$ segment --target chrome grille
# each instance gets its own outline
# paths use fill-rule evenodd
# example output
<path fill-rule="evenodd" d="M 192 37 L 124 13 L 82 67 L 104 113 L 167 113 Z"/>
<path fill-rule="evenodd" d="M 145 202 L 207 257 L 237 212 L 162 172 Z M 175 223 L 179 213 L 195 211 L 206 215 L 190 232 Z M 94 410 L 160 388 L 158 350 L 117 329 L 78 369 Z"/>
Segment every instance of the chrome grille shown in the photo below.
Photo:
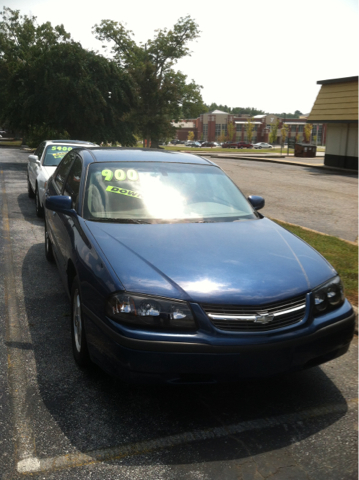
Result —
<path fill-rule="evenodd" d="M 216 305 L 208 304 L 201 304 L 201 306 L 208 316 L 215 327 L 221 330 L 227 331 L 244 332 L 260 332 L 273 330 L 293 325 L 300 322 L 305 317 L 306 299 L 305 295 L 288 300 L 259 306 Z"/>

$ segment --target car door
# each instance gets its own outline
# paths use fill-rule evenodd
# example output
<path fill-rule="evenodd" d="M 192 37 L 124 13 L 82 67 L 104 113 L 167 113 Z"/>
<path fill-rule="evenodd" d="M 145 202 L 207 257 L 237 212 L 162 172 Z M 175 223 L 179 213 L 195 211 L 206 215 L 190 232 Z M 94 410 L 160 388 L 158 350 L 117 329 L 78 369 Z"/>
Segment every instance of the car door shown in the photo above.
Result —
<path fill-rule="evenodd" d="M 66 215 L 62 215 L 61 235 L 62 241 L 59 246 L 61 249 L 61 254 L 64 264 L 67 268 L 68 259 L 72 257 L 72 252 L 75 247 L 76 230 L 78 223 L 73 217 Z M 83 165 L 82 159 L 79 155 L 75 155 L 75 157 L 66 180 L 63 193 L 64 196 L 70 196 L 72 201 L 72 208 L 78 212 L 78 201 Z"/>
<path fill-rule="evenodd" d="M 36 185 L 36 180 L 41 166 L 40 162 L 46 145 L 46 142 L 42 142 L 38 147 L 34 153 L 38 158 L 39 162 L 35 163 L 29 161 L 28 166 L 28 170 L 29 180 L 32 188 L 35 193 Z"/>
<path fill-rule="evenodd" d="M 64 276 L 66 272 L 66 268 L 64 254 L 66 242 L 66 236 L 63 223 L 65 219 L 66 215 L 53 211 L 49 211 L 47 214 L 47 228 L 52 242 L 53 250 L 59 269 L 61 276 Z M 66 180 L 71 168 L 72 164 L 76 157 L 75 152 L 71 151 L 64 157 L 57 168 L 51 181 L 51 195 L 63 195 Z"/>

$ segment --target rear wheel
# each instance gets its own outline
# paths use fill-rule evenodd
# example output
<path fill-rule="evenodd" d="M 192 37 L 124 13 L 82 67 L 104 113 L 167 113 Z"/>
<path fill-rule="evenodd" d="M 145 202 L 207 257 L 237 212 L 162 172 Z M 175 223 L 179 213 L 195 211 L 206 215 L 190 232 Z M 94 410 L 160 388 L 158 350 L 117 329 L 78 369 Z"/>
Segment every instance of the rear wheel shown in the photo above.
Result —
<path fill-rule="evenodd" d="M 39 189 L 37 188 L 36 187 L 35 197 L 36 215 L 40 218 L 42 218 L 44 215 L 44 210 L 40 203 L 39 193 Z"/>
<path fill-rule="evenodd" d="M 31 184 L 29 180 L 29 176 L 27 179 L 28 187 L 28 197 L 30 198 L 34 198 L 35 196 L 35 195 L 31 186 Z"/>
<path fill-rule="evenodd" d="M 71 325 L 72 347 L 74 359 L 79 366 L 86 367 L 90 365 L 91 363 L 90 357 L 88 351 L 81 306 L 81 298 L 78 278 L 75 277 L 72 284 L 71 297 L 71 303 L 72 307 L 71 316 Z"/>

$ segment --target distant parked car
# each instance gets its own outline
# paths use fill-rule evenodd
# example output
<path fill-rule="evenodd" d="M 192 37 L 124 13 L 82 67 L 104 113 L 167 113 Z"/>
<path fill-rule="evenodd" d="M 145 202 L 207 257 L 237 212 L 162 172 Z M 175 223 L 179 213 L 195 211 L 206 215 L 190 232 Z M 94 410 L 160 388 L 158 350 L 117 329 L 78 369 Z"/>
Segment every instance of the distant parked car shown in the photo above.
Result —
<path fill-rule="evenodd" d="M 251 143 L 243 142 L 245 141 L 232 142 L 228 141 L 221 144 L 222 148 L 253 148 L 253 146 Z"/>
<path fill-rule="evenodd" d="M 241 142 L 238 142 L 238 148 L 253 148 L 253 144 L 252 143 L 248 143 L 243 141 L 239 141 Z"/>
<path fill-rule="evenodd" d="M 27 173 L 28 187 L 28 195 L 31 199 L 35 197 L 36 213 L 38 217 L 42 217 L 44 212 L 43 207 L 43 201 L 44 187 L 45 183 L 55 170 L 57 166 L 68 151 L 70 151 L 74 148 L 82 146 L 90 147 L 99 145 L 90 142 L 74 140 L 48 140 L 41 143 L 34 153 L 28 157 Z"/>
<path fill-rule="evenodd" d="M 210 142 L 207 141 L 203 142 L 201 146 L 204 147 L 216 147 L 219 145 L 215 142 Z"/>
<path fill-rule="evenodd" d="M 273 146 L 272 145 L 265 142 L 260 142 L 255 144 L 252 146 L 256 149 L 267 148 L 273 148 Z"/>

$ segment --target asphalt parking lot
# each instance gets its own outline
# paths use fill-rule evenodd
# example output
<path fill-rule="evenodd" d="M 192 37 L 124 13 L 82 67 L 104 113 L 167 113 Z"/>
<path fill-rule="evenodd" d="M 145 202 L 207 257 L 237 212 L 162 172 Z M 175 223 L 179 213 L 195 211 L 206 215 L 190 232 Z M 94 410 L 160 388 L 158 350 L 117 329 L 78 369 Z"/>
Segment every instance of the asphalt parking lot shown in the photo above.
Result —
<path fill-rule="evenodd" d="M 1 327 L 0 352 L 0 448 L 3 454 L 0 461 L 0 480 L 22 478 L 61 479 L 218 479 L 259 480 L 265 478 L 276 480 L 348 480 L 357 478 L 357 337 L 353 342 L 348 354 L 323 366 L 292 375 L 263 380 L 247 381 L 232 385 L 204 385 L 173 387 L 131 386 L 109 377 L 95 367 L 88 372 L 81 370 L 74 364 L 71 351 L 69 305 L 56 268 L 45 260 L 43 239 L 44 231 L 43 220 L 36 218 L 34 201 L 27 197 L 26 176 L 27 155 L 19 151 L 2 149 L 0 153 L 0 197 L 1 219 L 0 254 L 0 322 Z"/>

